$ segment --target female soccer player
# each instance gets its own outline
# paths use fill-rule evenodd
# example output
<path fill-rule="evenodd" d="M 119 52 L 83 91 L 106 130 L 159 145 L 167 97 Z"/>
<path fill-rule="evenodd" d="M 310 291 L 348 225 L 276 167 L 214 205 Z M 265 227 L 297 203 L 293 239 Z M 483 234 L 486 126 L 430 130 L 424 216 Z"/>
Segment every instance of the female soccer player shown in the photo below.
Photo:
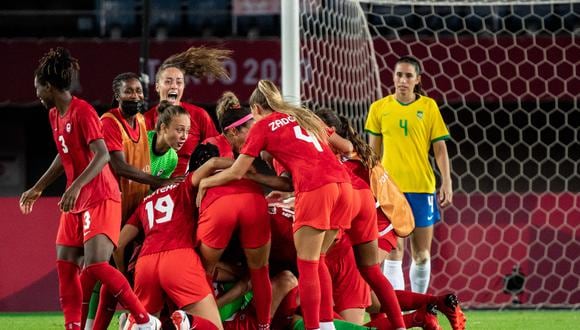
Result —
<path fill-rule="evenodd" d="M 110 154 L 110 161 L 111 167 L 118 180 L 122 195 L 122 223 L 124 224 L 150 190 L 164 185 L 183 180 L 183 178 L 164 179 L 151 174 L 151 165 L 145 120 L 142 114 L 144 97 L 141 83 L 137 74 L 130 72 L 118 74 L 113 80 L 112 87 L 114 96 L 112 106 L 114 107 L 100 117 L 103 124 L 103 135 Z M 101 288 L 100 302 L 94 324 L 96 328 L 106 327 L 113 316 L 117 302 L 108 292 L 108 288 Z"/>
<path fill-rule="evenodd" d="M 198 236 L 201 242 L 200 251 L 208 276 L 213 279 L 215 275 L 215 267 L 231 239 L 234 231 L 238 230 L 241 244 L 248 263 L 256 308 L 257 318 L 260 328 L 267 328 L 270 321 L 270 308 L 272 297 L 268 268 L 268 259 L 270 247 L 270 222 L 267 203 L 264 197 L 262 189 L 258 184 L 247 179 L 233 181 L 223 186 L 214 187 L 207 190 L 206 195 L 200 206 L 200 216 L 198 229 Z M 254 123 L 253 115 L 248 108 L 241 107 L 238 99 L 232 92 L 226 92 L 219 101 L 216 112 L 223 131 L 221 135 L 207 139 L 204 143 L 210 143 L 217 146 L 221 157 L 235 159 L 244 143 L 249 130 Z"/>
<path fill-rule="evenodd" d="M 378 154 L 382 155 L 382 164 L 406 197 L 412 209 L 416 227 L 411 237 L 412 262 L 409 275 L 412 291 L 426 293 L 430 277 L 430 252 L 433 234 L 433 225 L 441 219 L 438 206 L 445 207 L 451 204 L 453 195 L 449 159 L 445 142 L 450 136 L 435 101 L 425 95 L 421 87 L 421 65 L 417 59 L 406 55 L 396 62 L 393 77 L 396 92 L 371 104 L 364 130 L 370 133 L 370 145 Z M 399 238 L 397 248 L 390 254 L 385 262 L 384 272 L 396 289 L 404 289 L 404 279 L 402 269 L 402 260 L 404 253 L 404 240 Z M 429 160 L 429 151 L 432 144 L 436 162 L 442 177 L 438 200 L 435 191 L 435 176 Z"/>
<path fill-rule="evenodd" d="M 150 147 L 151 173 L 162 178 L 170 178 L 176 167 L 178 161 L 177 150 L 181 149 L 187 139 L 191 125 L 189 112 L 179 105 L 173 105 L 168 101 L 161 101 L 157 108 L 158 113 L 159 113 L 155 130 L 148 131 L 148 139 Z"/>
<path fill-rule="evenodd" d="M 165 295 L 181 309 L 197 318 L 197 329 L 223 329 L 215 301 L 200 259 L 194 248 L 198 244 L 195 230 L 198 210 L 195 205 L 195 196 L 199 180 L 212 174 L 217 170 L 230 166 L 233 161 L 222 158 L 212 158 L 194 172 L 190 172 L 183 183 L 171 185 L 157 189 L 154 193 L 146 197 L 121 231 L 118 248 L 115 252 L 115 260 L 121 269 L 124 269 L 123 257 L 126 246 L 142 231 L 146 235 L 138 258 L 135 271 L 135 292 L 150 313 L 155 314 L 160 312 L 165 302 Z"/>
<path fill-rule="evenodd" d="M 151 164 L 149 154 L 149 146 L 144 118 L 142 114 L 144 97 L 139 77 L 134 73 L 129 72 L 120 74 L 114 78 L 113 83 L 114 100 L 113 104 L 114 108 L 101 116 L 105 141 L 111 157 L 111 167 L 118 178 L 122 194 L 123 216 L 123 224 L 150 190 L 150 186 L 154 189 L 164 185 L 174 183 L 176 179 L 167 180 L 151 175 Z"/>
<path fill-rule="evenodd" d="M 81 329 L 81 306 L 83 299 L 83 287 L 91 291 L 97 280 L 101 281 L 131 313 L 135 319 L 139 329 L 158 329 L 160 325 L 157 319 L 148 315 L 145 309 L 131 289 L 125 277 L 108 263 L 112 252 L 118 240 L 121 221 L 121 199 L 117 183 L 108 165 L 109 155 L 103 138 L 102 127 L 96 112 L 90 104 L 71 95 L 69 90 L 72 77 L 79 68 L 78 62 L 66 49 L 59 47 L 45 54 L 34 74 L 34 82 L 37 96 L 41 102 L 49 111 L 49 118 L 58 153 L 51 165 L 33 187 L 22 194 L 20 201 L 20 209 L 25 214 L 29 214 L 35 202 L 41 195 L 44 189 L 65 172 L 67 179 L 67 187 L 59 203 L 62 214 L 56 240 L 57 252 L 57 269 L 59 280 L 59 296 L 64 315 L 66 329 Z M 85 267 L 81 277 L 79 275 L 83 254 Z"/>
<path fill-rule="evenodd" d="M 381 272 L 380 267 L 378 240 L 379 236 L 377 218 L 377 210 L 375 206 L 375 199 L 369 185 L 369 170 L 378 163 L 378 159 L 367 144 L 361 140 L 347 122 L 343 124 L 331 109 L 320 109 L 315 113 L 335 132 L 330 136 L 339 135 L 332 140 L 338 140 L 342 136 L 353 145 L 354 152 L 345 156 L 357 157 L 351 161 L 343 161 L 344 165 L 348 168 L 353 188 L 353 217 L 351 228 L 345 231 L 353 248 L 357 266 L 362 276 L 376 294 L 381 303 L 381 307 L 388 315 L 395 329 L 404 329 L 405 325 L 401 314 L 401 310 L 392 286 Z"/>
<path fill-rule="evenodd" d="M 296 247 L 298 261 L 300 299 L 307 329 L 332 327 L 332 285 L 326 263 L 319 261 L 334 240 L 339 229 L 350 227 L 350 193 L 352 189 L 348 175 L 326 143 L 327 137 L 324 123 L 309 110 L 284 102 L 278 89 L 271 81 L 261 80 L 249 99 L 255 123 L 249 133 L 245 144 L 232 167 L 201 181 L 197 202 L 200 203 L 208 188 L 224 184 L 242 178 L 250 168 L 254 159 L 264 150 L 268 152 L 286 168 L 291 174 L 296 195 L 296 208 L 294 228 L 294 243 Z"/>
<path fill-rule="evenodd" d="M 205 110 L 194 105 L 181 101 L 185 86 L 185 74 L 200 78 L 210 73 L 217 78 L 228 77 L 223 65 L 223 61 L 229 58 L 230 51 L 217 49 L 210 49 L 202 47 L 192 47 L 184 52 L 173 55 L 166 59 L 161 65 L 156 75 L 156 83 L 155 87 L 161 101 L 166 100 L 175 105 L 180 105 L 190 113 L 191 128 L 186 142 L 178 152 L 178 164 L 172 176 L 180 176 L 185 174 L 190 157 L 196 146 L 202 141 L 208 138 L 219 135 L 211 118 Z M 145 114 L 147 127 L 150 131 L 156 126 L 158 115 L 157 107 L 153 107 Z"/>

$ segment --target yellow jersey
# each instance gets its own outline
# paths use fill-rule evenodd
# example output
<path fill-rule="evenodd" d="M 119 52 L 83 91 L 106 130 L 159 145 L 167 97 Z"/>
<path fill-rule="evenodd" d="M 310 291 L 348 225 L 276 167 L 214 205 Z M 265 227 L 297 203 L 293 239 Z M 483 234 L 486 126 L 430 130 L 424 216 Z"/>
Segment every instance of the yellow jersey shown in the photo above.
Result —
<path fill-rule="evenodd" d="M 382 164 L 392 178 L 402 191 L 408 193 L 435 193 L 435 176 L 429 160 L 429 151 L 432 143 L 450 138 L 449 133 L 436 103 L 433 99 L 425 96 L 420 96 L 413 102 L 409 104 L 402 104 L 392 94 L 374 102 L 370 107 L 364 130 L 376 136 L 382 136 L 383 150 Z"/>

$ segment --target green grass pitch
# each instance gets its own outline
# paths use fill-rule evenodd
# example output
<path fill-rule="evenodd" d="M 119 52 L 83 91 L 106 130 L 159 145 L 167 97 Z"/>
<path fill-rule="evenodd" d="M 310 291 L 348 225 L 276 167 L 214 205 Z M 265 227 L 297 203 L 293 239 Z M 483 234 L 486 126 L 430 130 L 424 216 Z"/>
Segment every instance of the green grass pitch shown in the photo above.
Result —
<path fill-rule="evenodd" d="M 580 311 L 541 311 L 467 311 L 466 314 L 468 319 L 467 326 L 467 330 L 543 330 L 550 329 L 565 330 L 580 329 Z M 0 329 L 10 329 L 27 330 L 29 329 L 60 330 L 64 329 L 62 313 L 0 313 Z M 449 324 L 443 315 L 439 314 L 439 320 L 444 330 L 450 330 Z M 118 329 L 117 317 L 115 317 L 109 329 L 114 330 Z"/>

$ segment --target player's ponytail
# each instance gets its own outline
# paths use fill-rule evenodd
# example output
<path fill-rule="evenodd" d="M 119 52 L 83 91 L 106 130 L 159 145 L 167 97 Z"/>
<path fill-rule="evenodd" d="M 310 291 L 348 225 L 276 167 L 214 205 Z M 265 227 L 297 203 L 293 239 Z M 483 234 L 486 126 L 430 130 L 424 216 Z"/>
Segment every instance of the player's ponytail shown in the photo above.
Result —
<path fill-rule="evenodd" d="M 230 129 L 246 125 L 253 117 L 250 109 L 246 107 L 242 107 L 236 95 L 230 91 L 226 91 L 218 101 L 218 104 L 216 108 L 216 114 L 223 133 Z"/>
<path fill-rule="evenodd" d="M 156 81 L 158 82 L 161 74 L 165 69 L 173 67 L 181 70 L 184 74 L 193 76 L 197 78 L 201 78 L 210 74 L 217 78 L 229 78 L 228 73 L 224 66 L 223 62 L 229 59 L 232 52 L 229 50 L 209 48 L 203 47 L 191 47 L 183 52 L 175 54 L 166 59 L 161 65 L 156 75 Z"/>
<path fill-rule="evenodd" d="M 370 145 L 366 143 L 350 124 L 349 119 L 343 116 L 339 116 L 340 121 L 342 124 L 344 134 L 343 137 L 350 141 L 353 145 L 355 151 L 365 166 L 370 169 L 376 166 L 380 161 L 380 159 L 370 146 Z"/>
<path fill-rule="evenodd" d="M 268 80 L 260 80 L 256 88 L 250 97 L 250 105 L 258 104 L 263 108 L 293 116 L 301 127 L 314 136 L 320 141 L 327 144 L 327 134 L 325 130 L 325 126 L 321 119 L 308 109 L 299 106 L 295 106 L 289 103 L 284 101 L 280 92 L 274 83 Z"/>

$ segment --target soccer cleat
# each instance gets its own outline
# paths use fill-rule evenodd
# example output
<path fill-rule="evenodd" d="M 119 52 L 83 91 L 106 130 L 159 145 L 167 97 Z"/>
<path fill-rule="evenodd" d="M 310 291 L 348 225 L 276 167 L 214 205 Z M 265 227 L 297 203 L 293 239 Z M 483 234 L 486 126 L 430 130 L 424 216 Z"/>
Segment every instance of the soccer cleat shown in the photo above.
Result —
<path fill-rule="evenodd" d="M 172 313 L 171 318 L 176 330 L 190 330 L 191 325 L 187 316 L 186 312 L 185 312 L 181 310 L 176 310 L 176 311 Z"/>
<path fill-rule="evenodd" d="M 149 314 L 149 322 L 146 324 L 137 324 L 134 319 L 132 315 L 128 315 L 128 313 L 122 313 L 119 318 L 119 322 L 120 330 L 161 330 L 162 324 L 160 320 L 153 315 Z"/>
<path fill-rule="evenodd" d="M 405 323 L 409 328 L 419 327 L 425 330 L 442 330 L 441 325 L 440 327 L 436 314 L 435 306 L 430 304 L 421 308 L 410 314 L 404 315 Z"/>
<path fill-rule="evenodd" d="M 423 323 L 422 328 L 425 330 L 442 330 L 442 328 L 438 322 L 436 310 L 434 305 L 427 305 L 426 309 L 422 309 L 423 313 L 424 313 L 423 318 Z"/>
<path fill-rule="evenodd" d="M 119 330 L 129 330 L 132 325 L 130 323 L 129 318 L 129 314 L 127 313 L 121 313 L 119 317 Z"/>
<path fill-rule="evenodd" d="M 459 303 L 456 295 L 452 294 L 446 294 L 448 295 L 438 296 L 437 301 L 436 308 L 447 317 L 453 330 L 465 330 L 466 322 L 466 318 L 459 305 Z"/>
<path fill-rule="evenodd" d="M 150 314 L 149 315 L 149 322 L 146 324 L 134 324 L 132 330 L 161 330 L 162 324 L 160 320 L 156 317 Z"/>

